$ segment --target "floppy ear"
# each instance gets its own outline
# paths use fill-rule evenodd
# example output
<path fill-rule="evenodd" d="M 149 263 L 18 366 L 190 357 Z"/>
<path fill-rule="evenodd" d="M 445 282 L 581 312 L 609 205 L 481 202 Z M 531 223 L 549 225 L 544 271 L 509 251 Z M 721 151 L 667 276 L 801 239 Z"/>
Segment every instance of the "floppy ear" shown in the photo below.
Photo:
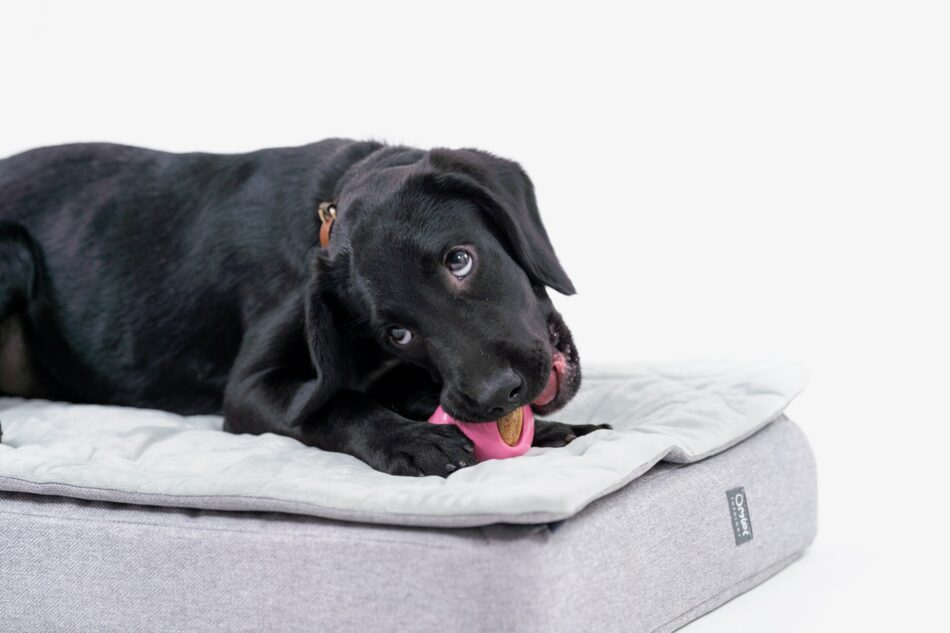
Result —
<path fill-rule="evenodd" d="M 532 183 L 519 164 L 479 150 L 465 149 L 461 150 L 433 149 L 429 154 L 429 165 L 437 170 L 442 185 L 476 194 L 481 198 L 483 208 L 508 242 L 513 255 L 525 271 L 534 281 L 544 284 L 565 295 L 575 294 L 575 288 L 560 264 L 540 217 Z"/>

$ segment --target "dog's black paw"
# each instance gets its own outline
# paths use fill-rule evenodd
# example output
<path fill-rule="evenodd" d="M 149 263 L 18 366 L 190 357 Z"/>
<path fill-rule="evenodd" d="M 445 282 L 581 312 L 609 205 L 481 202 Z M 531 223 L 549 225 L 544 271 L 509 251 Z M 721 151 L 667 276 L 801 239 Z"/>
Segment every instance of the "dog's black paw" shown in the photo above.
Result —
<path fill-rule="evenodd" d="M 474 445 L 457 427 L 450 425 L 436 425 L 423 421 L 406 420 L 396 432 L 390 434 L 379 464 L 370 464 L 379 470 L 395 475 L 416 476 L 436 475 L 445 477 L 459 469 L 475 464 Z"/>
<path fill-rule="evenodd" d="M 535 420 L 535 433 L 532 445 L 540 447 L 564 447 L 578 437 L 602 429 L 611 429 L 611 425 L 570 425 L 562 423 L 542 420 Z"/>

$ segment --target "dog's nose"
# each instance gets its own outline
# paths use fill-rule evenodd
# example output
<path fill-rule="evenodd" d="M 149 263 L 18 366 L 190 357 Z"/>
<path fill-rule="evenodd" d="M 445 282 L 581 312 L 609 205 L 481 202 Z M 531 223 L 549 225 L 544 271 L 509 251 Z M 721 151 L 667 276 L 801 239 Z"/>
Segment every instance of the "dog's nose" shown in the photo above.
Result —
<path fill-rule="evenodd" d="M 500 416 L 512 409 L 515 404 L 519 402 L 519 398 L 521 394 L 523 381 L 520 375 L 510 368 L 505 369 L 488 374 L 481 383 L 473 387 L 472 399 L 476 402 L 481 410 L 487 413 L 489 417 Z"/>

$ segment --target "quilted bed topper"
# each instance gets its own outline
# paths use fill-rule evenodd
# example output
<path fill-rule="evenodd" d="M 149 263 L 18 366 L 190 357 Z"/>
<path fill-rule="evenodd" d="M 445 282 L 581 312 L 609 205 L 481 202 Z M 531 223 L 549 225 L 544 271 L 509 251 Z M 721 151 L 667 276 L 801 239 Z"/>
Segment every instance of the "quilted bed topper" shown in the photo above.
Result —
<path fill-rule="evenodd" d="M 778 417 L 804 386 L 807 372 L 799 365 L 774 361 L 740 363 L 720 361 L 585 367 L 584 384 L 573 402 L 550 418 L 569 423 L 611 424 L 614 428 L 583 436 L 563 448 L 533 448 L 523 457 L 485 462 L 456 472 L 448 477 L 398 477 L 380 473 L 349 455 L 326 452 L 278 435 L 233 435 L 221 431 L 222 419 L 217 416 L 180 416 L 160 411 L 0 398 L 3 441 L 0 445 L 0 489 L 125 503 L 223 510 L 278 511 L 337 519 L 399 525 L 457 527 L 505 523 L 538 523 L 567 519 L 594 500 L 632 481 L 661 460 L 687 464 L 726 450 Z"/>

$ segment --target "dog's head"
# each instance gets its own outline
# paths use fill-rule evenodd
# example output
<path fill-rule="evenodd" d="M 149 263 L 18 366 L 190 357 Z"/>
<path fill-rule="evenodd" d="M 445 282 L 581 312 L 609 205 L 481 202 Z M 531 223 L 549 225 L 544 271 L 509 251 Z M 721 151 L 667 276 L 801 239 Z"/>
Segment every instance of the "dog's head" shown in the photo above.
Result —
<path fill-rule="evenodd" d="M 575 289 L 559 262 L 540 219 L 531 182 L 518 164 L 475 150 L 433 150 L 429 153 L 392 147 L 349 173 L 337 199 L 338 212 L 329 251 L 322 264 L 351 312 L 356 312 L 381 346 L 397 359 L 426 369 L 441 386 L 441 405 L 454 418 L 473 421 L 493 420 L 515 408 L 530 403 L 539 415 L 562 408 L 575 394 L 580 384 L 580 361 L 569 330 L 548 296 L 547 287 L 569 296 Z"/>

